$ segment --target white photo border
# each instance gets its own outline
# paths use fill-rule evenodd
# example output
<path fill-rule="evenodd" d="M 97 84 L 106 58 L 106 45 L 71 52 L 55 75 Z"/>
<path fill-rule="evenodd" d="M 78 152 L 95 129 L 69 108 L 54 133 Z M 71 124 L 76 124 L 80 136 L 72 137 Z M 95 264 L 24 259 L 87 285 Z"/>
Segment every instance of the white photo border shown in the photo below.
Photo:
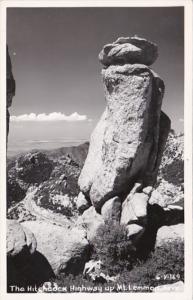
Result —
<path fill-rule="evenodd" d="M 32 297 L 38 299 L 49 299 L 54 297 L 54 299 L 86 299 L 90 298 L 95 299 L 113 299 L 119 297 L 123 299 L 132 297 L 132 300 L 139 299 L 160 299 L 174 297 L 175 300 L 192 300 L 192 283 L 193 279 L 192 258 L 192 245 L 193 225 L 192 221 L 193 217 L 192 204 L 193 195 L 192 190 L 193 183 L 192 168 L 192 144 L 193 140 L 192 131 L 192 95 L 193 67 L 192 58 L 193 54 L 192 39 L 193 32 L 192 21 L 192 12 L 193 4 L 191 0 L 108 0 L 83 1 L 81 0 L 56 1 L 38 0 L 34 1 L 22 0 L 19 1 L 15 0 L 0 0 L 0 97 L 0 187 L 0 228 L 1 233 L 0 248 L 0 295 L 3 300 L 15 299 L 32 299 Z M 6 9 L 9 7 L 153 7 L 168 7 L 183 6 L 185 15 L 184 22 L 185 46 L 184 85 L 185 83 L 184 96 L 184 125 L 185 147 L 184 155 L 185 159 L 185 170 L 184 174 L 185 188 L 185 285 L 184 292 L 156 293 L 120 293 L 102 294 L 98 293 L 94 294 L 84 293 L 44 294 L 40 293 L 34 294 L 29 294 L 23 293 L 13 294 L 7 293 L 6 276 L 7 278 L 6 263 Z"/>

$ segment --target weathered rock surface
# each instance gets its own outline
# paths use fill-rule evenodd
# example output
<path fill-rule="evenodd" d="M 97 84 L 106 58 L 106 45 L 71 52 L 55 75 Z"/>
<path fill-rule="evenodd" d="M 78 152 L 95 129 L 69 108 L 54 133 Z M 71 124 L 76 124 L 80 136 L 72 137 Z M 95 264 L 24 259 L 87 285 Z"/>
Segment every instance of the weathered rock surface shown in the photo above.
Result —
<path fill-rule="evenodd" d="M 97 236 L 97 233 L 99 229 L 103 224 L 104 226 L 104 220 L 102 216 L 96 212 L 95 208 L 92 205 L 90 208 L 84 211 L 84 212 L 79 218 L 77 222 L 77 224 L 85 229 L 87 233 L 87 238 L 90 242 L 91 241 Z"/>
<path fill-rule="evenodd" d="M 110 65 L 102 70 L 102 74 L 104 85 L 107 106 L 91 137 L 89 152 L 79 179 L 79 185 L 82 192 L 90 198 L 97 211 L 100 211 L 102 206 L 106 201 L 115 196 L 123 197 L 127 195 L 136 181 L 141 181 L 144 186 L 153 185 L 155 182 L 161 157 L 165 143 L 170 127 L 170 120 L 165 114 L 161 113 L 161 107 L 164 90 L 164 84 L 160 77 L 144 64 L 129 64 L 124 62 L 120 65 L 114 65 L 110 61 Z M 137 38 L 133 38 L 131 42 L 138 41 L 140 45 L 144 50 L 149 43 Z M 120 47 L 126 45 L 125 41 L 131 40 L 120 38 L 117 42 Z"/>
<path fill-rule="evenodd" d="M 19 287 L 26 288 L 29 286 L 34 287 L 49 279 L 49 278 L 53 278 L 54 274 L 46 258 L 36 250 L 37 248 L 37 242 L 35 237 L 33 233 L 28 229 L 16 221 L 14 220 L 7 220 L 7 278 L 8 290 L 10 293 L 10 286 L 15 285 Z"/>
<path fill-rule="evenodd" d="M 184 239 L 184 224 L 176 224 L 178 225 L 167 226 L 163 226 L 158 230 L 156 240 L 155 247 L 161 246 L 169 242 L 173 242 L 177 240 L 179 240 L 183 241 Z"/>
<path fill-rule="evenodd" d="M 14 257 L 20 254 L 25 253 L 33 254 L 36 250 L 37 244 L 36 240 L 32 232 L 19 224 L 17 221 L 8 219 L 7 222 L 7 256 L 10 257 Z"/>
<path fill-rule="evenodd" d="M 151 65 L 157 59 L 158 53 L 157 49 L 157 45 L 145 39 L 137 37 L 119 37 L 114 43 L 105 45 L 99 55 L 99 59 L 103 65 L 107 66 L 112 65 L 126 64 L 127 63 L 131 64 L 138 63 L 147 65 Z"/>
<path fill-rule="evenodd" d="M 52 268 L 55 274 L 64 273 L 78 273 L 83 267 L 86 260 L 88 259 L 89 247 L 88 241 L 86 239 L 84 230 L 79 229 L 75 228 L 68 229 L 61 226 L 54 225 L 44 221 L 27 221 L 22 224 L 32 232 L 33 232 L 36 237 L 37 243 L 37 249 L 41 254 L 45 256 Z"/>
<path fill-rule="evenodd" d="M 184 137 L 182 133 L 177 135 L 171 130 L 167 140 L 166 146 L 162 158 L 161 163 L 158 174 L 158 178 L 157 183 L 149 201 L 150 204 L 158 204 L 163 207 L 166 207 L 171 204 L 178 205 L 184 208 L 184 184 L 183 186 L 184 178 Z"/>
<path fill-rule="evenodd" d="M 163 179 L 162 179 L 158 186 L 152 193 L 149 203 L 152 204 L 158 204 L 162 207 L 166 207 L 171 204 L 178 205 L 178 202 L 183 209 L 184 207 L 184 194 L 182 188 L 169 183 Z"/>
<path fill-rule="evenodd" d="M 123 224 L 128 225 L 126 224 L 132 223 L 137 221 L 143 223 L 141 224 L 146 223 L 147 211 L 147 206 L 149 197 L 147 194 L 143 193 L 136 193 L 130 197 L 130 195 L 126 198 L 122 205 L 122 211 L 120 223 Z"/>
<path fill-rule="evenodd" d="M 101 214 L 103 217 L 105 221 L 107 221 L 114 220 L 118 222 L 120 221 L 121 213 L 121 199 L 119 197 L 115 197 L 111 199 L 110 199 L 103 205 L 101 210 Z"/>

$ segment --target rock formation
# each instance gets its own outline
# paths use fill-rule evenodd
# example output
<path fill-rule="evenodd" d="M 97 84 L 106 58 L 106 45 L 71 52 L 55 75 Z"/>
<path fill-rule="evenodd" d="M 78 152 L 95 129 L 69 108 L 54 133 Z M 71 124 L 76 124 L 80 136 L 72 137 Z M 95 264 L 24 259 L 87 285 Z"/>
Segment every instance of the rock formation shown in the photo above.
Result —
<path fill-rule="evenodd" d="M 68 274 L 77 274 L 82 272 L 85 277 L 97 282 L 101 280 L 105 282 L 117 281 L 117 276 L 111 277 L 102 272 L 103 261 L 90 260 L 92 251 L 95 252 L 96 241 L 103 236 L 101 229 L 107 226 L 110 234 L 114 225 L 121 229 L 116 233 L 122 242 L 121 233 L 125 230 L 126 240 L 134 252 L 136 258 L 145 259 L 154 248 L 182 237 L 184 217 L 182 198 L 183 194 L 183 161 L 182 157 L 183 149 L 176 151 L 173 158 L 173 145 L 164 150 L 170 129 L 170 119 L 161 110 L 162 100 L 164 93 L 164 82 L 149 66 L 158 58 L 158 50 L 155 44 L 142 38 L 136 37 L 121 38 L 111 44 L 105 45 L 99 55 L 99 60 L 103 65 L 102 74 L 105 96 L 107 104 L 101 118 L 92 134 L 88 154 L 82 170 L 83 161 L 86 155 L 88 144 L 82 145 L 81 149 L 60 149 L 42 153 L 36 151 L 22 155 L 11 162 L 8 168 L 8 217 L 19 221 L 8 220 L 7 233 L 8 286 L 15 284 L 19 286 L 38 285 L 61 273 Z M 9 122 L 9 114 L 8 110 L 15 92 L 15 82 L 12 75 L 10 57 L 7 53 L 7 122 Z M 165 151 L 165 157 L 160 168 L 163 151 Z M 176 168 L 180 173 L 176 182 Z M 174 148 L 179 150 L 178 142 Z"/>
<path fill-rule="evenodd" d="M 11 106 L 12 102 L 12 98 L 14 97 L 15 93 L 15 81 L 12 72 L 12 67 L 11 60 L 9 55 L 8 46 L 7 47 L 7 68 L 6 72 L 7 88 L 7 97 L 6 102 L 7 102 L 6 106 L 7 112 L 7 134 L 8 136 L 9 128 L 9 119 L 10 117 L 8 108 Z"/>
<path fill-rule="evenodd" d="M 61 226 L 54 225 L 44 221 L 28 221 L 23 223 L 23 225 L 35 234 L 37 241 L 37 250 L 45 256 L 49 262 L 55 274 L 66 273 L 71 273 L 76 274 L 83 270 L 85 262 L 88 258 L 89 246 L 87 239 L 85 237 L 85 231 L 75 228 L 65 229 Z"/>
<path fill-rule="evenodd" d="M 132 38 L 119 38 L 116 42 L 105 46 L 99 55 L 100 62 L 105 66 L 102 70 L 102 74 L 107 105 L 105 110 L 91 137 L 89 152 L 85 163 L 79 178 L 79 184 L 81 192 L 91 200 L 92 204 L 99 212 L 106 201 L 117 196 L 123 200 L 129 193 L 133 187 L 135 182 L 141 182 L 143 187 L 154 185 L 166 140 L 170 129 L 170 120 L 161 110 L 162 99 L 164 94 L 164 84 L 162 79 L 153 71 L 147 66 L 153 63 L 157 57 L 157 46 L 153 43 L 141 38 L 134 37 Z"/>
<path fill-rule="evenodd" d="M 163 226 L 158 230 L 156 240 L 155 247 L 159 247 L 163 245 L 168 243 L 169 242 L 173 242 L 177 240 L 178 241 L 184 241 L 184 224 L 176 224 L 178 225 L 168 226 Z"/>

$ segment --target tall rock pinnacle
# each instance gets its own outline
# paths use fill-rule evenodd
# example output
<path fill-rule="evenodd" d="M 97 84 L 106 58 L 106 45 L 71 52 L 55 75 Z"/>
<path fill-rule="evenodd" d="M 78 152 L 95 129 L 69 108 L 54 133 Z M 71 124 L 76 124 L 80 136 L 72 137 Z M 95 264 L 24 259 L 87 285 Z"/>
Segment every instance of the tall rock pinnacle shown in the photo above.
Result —
<path fill-rule="evenodd" d="M 161 158 L 163 149 L 167 138 L 170 127 L 170 120 L 165 114 L 161 112 L 162 99 L 164 94 L 164 82 L 158 75 L 147 66 L 152 64 L 156 59 L 158 55 L 157 46 L 153 43 L 141 38 L 135 37 L 128 37 L 126 38 L 120 38 L 112 44 L 105 45 L 99 55 L 99 59 L 104 66 L 102 70 L 102 75 L 104 86 L 105 97 L 107 103 L 106 108 L 91 137 L 89 152 L 79 179 L 79 185 L 81 190 L 86 197 L 90 199 L 95 208 L 99 211 L 104 203 L 111 198 L 117 196 L 123 199 L 130 191 L 136 182 L 141 182 L 143 187 L 155 184 L 157 173 Z"/>

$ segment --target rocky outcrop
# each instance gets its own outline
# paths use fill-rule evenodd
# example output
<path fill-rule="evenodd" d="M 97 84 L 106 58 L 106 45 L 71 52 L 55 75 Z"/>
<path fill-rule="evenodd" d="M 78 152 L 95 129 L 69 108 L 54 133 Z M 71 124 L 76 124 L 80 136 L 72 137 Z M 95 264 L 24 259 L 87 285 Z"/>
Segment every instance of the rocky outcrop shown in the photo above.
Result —
<path fill-rule="evenodd" d="M 37 249 L 42 255 L 46 257 L 55 274 L 66 273 L 66 274 L 71 273 L 76 274 L 83 270 L 85 262 L 88 260 L 89 254 L 89 246 L 88 242 L 85 237 L 85 231 L 77 228 L 70 228 L 68 229 L 61 226 L 54 225 L 44 221 L 27 221 L 22 224 L 31 231 L 36 236 L 37 244 Z"/>
<path fill-rule="evenodd" d="M 28 189 L 32 186 L 38 187 L 34 196 L 34 199 L 38 206 L 58 212 L 65 215 L 72 216 L 76 210 L 74 201 L 79 192 L 78 183 L 77 183 L 80 172 L 80 167 L 69 155 L 54 159 L 51 155 L 38 151 L 31 151 L 10 160 L 7 169 L 7 199 L 8 209 L 14 207 L 19 202 L 21 202 L 30 191 Z"/>
<path fill-rule="evenodd" d="M 27 183 L 40 183 L 46 180 L 48 180 L 53 169 L 53 163 L 48 159 L 46 155 L 40 152 L 31 152 L 24 155 L 22 155 L 17 159 L 16 164 L 16 169 L 18 178 L 25 181 Z"/>
<path fill-rule="evenodd" d="M 119 196 L 122 200 L 129 193 L 135 182 L 142 182 L 143 187 L 154 184 L 156 180 L 159 165 L 164 146 L 170 127 L 170 120 L 165 114 L 161 113 L 161 107 L 164 90 L 164 84 L 161 78 L 156 74 L 146 65 L 152 63 L 148 57 L 152 57 L 154 61 L 157 56 L 157 47 L 152 43 L 140 38 L 120 38 L 114 44 L 105 46 L 100 55 L 100 59 L 107 67 L 103 68 L 102 73 L 107 106 L 91 137 L 89 152 L 79 179 L 79 185 L 82 192 L 90 199 L 96 210 L 100 212 L 101 208 L 106 201 L 115 196 Z M 137 44 L 141 50 L 132 50 Z"/>
<path fill-rule="evenodd" d="M 167 140 L 158 174 L 157 184 L 151 196 L 149 203 L 154 204 L 156 203 L 163 207 L 167 207 L 167 206 L 172 204 L 177 205 L 184 208 L 184 138 L 183 134 L 176 134 L 171 130 Z"/>
<path fill-rule="evenodd" d="M 13 206 L 17 203 L 24 199 L 28 189 L 31 184 L 39 184 L 49 179 L 54 166 L 53 162 L 44 154 L 38 151 L 34 152 L 31 152 L 21 155 L 14 160 L 16 161 L 12 161 L 11 166 L 7 168 L 7 207 L 9 208 Z"/>
<path fill-rule="evenodd" d="M 7 97 L 6 102 L 7 102 L 6 106 L 7 112 L 7 136 L 9 132 L 9 119 L 10 117 L 8 108 L 10 107 L 12 103 L 12 99 L 15 95 L 15 82 L 12 71 L 12 66 L 10 57 L 8 49 L 8 45 L 7 48 L 7 60 L 6 64 L 7 68 L 6 73 L 6 82 L 7 80 L 6 87 Z"/>
<path fill-rule="evenodd" d="M 132 38 L 119 38 L 115 43 L 104 46 L 98 58 L 104 66 L 102 73 L 106 102 L 106 107 L 96 127 L 91 136 L 89 151 L 79 178 L 79 184 L 82 195 L 93 205 L 82 214 L 87 216 L 85 223 L 90 225 L 85 226 L 88 232 L 98 223 L 96 230 L 92 230 L 92 239 L 97 236 L 97 230 L 104 221 L 115 220 L 126 227 L 129 239 L 133 242 L 136 250 L 136 256 L 142 259 L 147 258 L 149 253 L 153 250 L 157 239 L 159 240 L 159 227 L 175 225 L 184 221 L 183 210 L 181 206 L 169 206 L 170 202 L 160 205 L 161 201 L 155 198 L 161 189 L 160 178 L 164 174 L 165 181 L 168 173 L 164 171 L 167 167 L 167 162 L 162 161 L 163 151 L 168 157 L 174 152 L 165 149 L 170 129 L 170 120 L 166 114 L 161 111 L 162 100 L 164 93 L 164 82 L 149 66 L 154 62 L 158 54 L 156 45 L 144 39 L 134 37 Z M 176 155 L 174 160 L 178 161 L 179 155 Z M 158 171 L 160 176 L 157 183 Z M 175 176 L 171 176 L 173 181 Z"/>

